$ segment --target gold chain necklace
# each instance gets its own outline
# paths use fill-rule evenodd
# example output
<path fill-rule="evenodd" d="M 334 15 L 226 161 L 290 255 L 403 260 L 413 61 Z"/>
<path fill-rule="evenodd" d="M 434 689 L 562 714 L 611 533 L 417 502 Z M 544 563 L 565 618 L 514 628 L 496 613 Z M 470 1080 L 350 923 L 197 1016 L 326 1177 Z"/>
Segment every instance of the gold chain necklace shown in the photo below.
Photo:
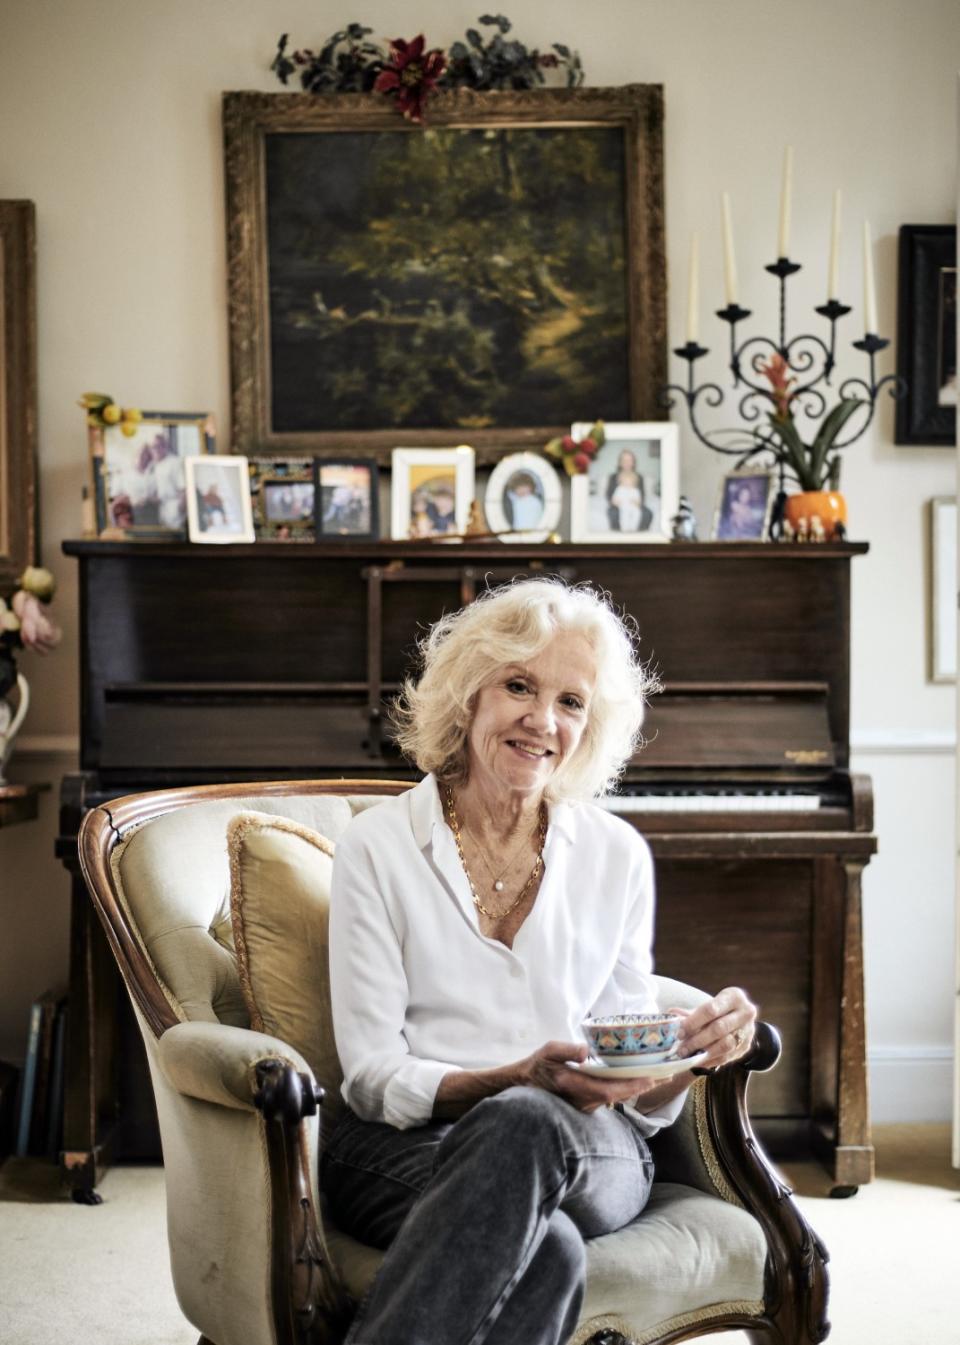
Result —
<path fill-rule="evenodd" d="M 503 881 L 504 875 L 510 871 L 518 857 L 529 841 L 529 837 L 525 837 L 520 845 L 509 858 L 501 871 L 499 876 L 494 872 L 479 843 L 475 841 L 480 858 L 492 880 L 493 890 L 498 893 L 503 891 L 505 885 Z M 464 823 L 462 830 L 474 841 L 473 835 Z"/>
<path fill-rule="evenodd" d="M 446 802 L 449 821 L 454 838 L 459 858 L 470 887 L 474 904 L 480 913 L 492 920 L 502 920 L 518 907 L 543 869 L 543 855 L 547 826 L 547 810 L 542 802 L 539 811 L 538 834 L 539 847 L 534 867 L 515 900 L 504 910 L 500 912 L 490 911 L 483 905 L 466 862 L 462 845 L 461 830 L 454 803 L 452 789 L 448 786 L 446 790 Z"/>

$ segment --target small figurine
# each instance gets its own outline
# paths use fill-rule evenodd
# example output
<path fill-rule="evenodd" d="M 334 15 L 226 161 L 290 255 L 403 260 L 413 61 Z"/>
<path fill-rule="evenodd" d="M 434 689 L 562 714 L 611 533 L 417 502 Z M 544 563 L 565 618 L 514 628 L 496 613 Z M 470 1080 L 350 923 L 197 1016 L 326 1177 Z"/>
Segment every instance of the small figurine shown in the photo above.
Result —
<path fill-rule="evenodd" d="M 810 541 L 815 542 L 826 542 L 826 533 L 822 519 L 817 515 L 813 515 L 810 520 Z"/>
<path fill-rule="evenodd" d="M 672 527 L 672 537 L 674 541 L 687 541 L 694 542 L 698 540 L 697 533 L 697 521 L 688 497 L 680 495 L 678 511 L 671 519 Z"/>
<path fill-rule="evenodd" d="M 805 543 L 809 540 L 808 529 L 808 522 L 806 518 L 802 517 L 797 521 L 796 534 L 796 541 L 800 543 Z"/>
<path fill-rule="evenodd" d="M 784 518 L 781 523 L 781 540 L 785 542 L 793 542 L 795 539 L 795 532 L 792 524 L 789 519 Z"/>
<path fill-rule="evenodd" d="M 488 535 L 488 531 L 484 522 L 480 506 L 477 499 L 473 499 L 470 503 L 466 530 L 466 536 Z"/>

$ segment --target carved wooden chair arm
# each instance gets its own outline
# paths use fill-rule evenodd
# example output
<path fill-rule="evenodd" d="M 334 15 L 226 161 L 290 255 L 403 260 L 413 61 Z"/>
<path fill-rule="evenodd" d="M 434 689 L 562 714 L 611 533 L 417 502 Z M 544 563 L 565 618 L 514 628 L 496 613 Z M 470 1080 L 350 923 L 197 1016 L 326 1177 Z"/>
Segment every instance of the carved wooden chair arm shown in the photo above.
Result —
<path fill-rule="evenodd" d="M 761 1021 L 757 1025 L 751 1049 L 740 1059 L 709 1074 L 706 1083 L 706 1107 L 708 1130 L 725 1178 L 740 1201 L 763 1226 L 769 1247 L 764 1298 L 769 1310 L 776 1309 L 776 1325 L 785 1340 L 820 1342 L 829 1332 L 826 1310 L 828 1291 L 828 1253 L 791 1198 L 792 1191 L 773 1168 L 754 1135 L 747 1112 L 746 1096 L 750 1073 L 770 1070 L 777 1062 L 782 1051 L 779 1033 L 769 1024 Z M 804 1303 L 804 1320 L 793 1317 Z"/>
<path fill-rule="evenodd" d="M 325 1095 L 324 1089 L 317 1084 L 309 1072 L 297 1070 L 290 1062 L 277 1058 L 259 1060 L 255 1066 L 256 1091 L 252 1094 L 254 1106 L 269 1120 L 280 1120 L 289 1125 L 297 1125 L 305 1117 L 315 1115 Z"/>

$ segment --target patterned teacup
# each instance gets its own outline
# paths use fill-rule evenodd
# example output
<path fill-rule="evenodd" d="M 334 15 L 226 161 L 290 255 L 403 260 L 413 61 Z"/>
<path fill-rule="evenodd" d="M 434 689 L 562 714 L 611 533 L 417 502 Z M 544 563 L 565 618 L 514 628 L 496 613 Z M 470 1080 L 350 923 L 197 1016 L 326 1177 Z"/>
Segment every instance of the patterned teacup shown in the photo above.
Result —
<path fill-rule="evenodd" d="M 589 1018 L 583 1022 L 583 1029 L 592 1052 L 599 1060 L 612 1064 L 647 1062 L 670 1055 L 676 1048 L 678 1030 L 682 1020 L 682 1015 L 667 1013 L 638 1013 Z"/>

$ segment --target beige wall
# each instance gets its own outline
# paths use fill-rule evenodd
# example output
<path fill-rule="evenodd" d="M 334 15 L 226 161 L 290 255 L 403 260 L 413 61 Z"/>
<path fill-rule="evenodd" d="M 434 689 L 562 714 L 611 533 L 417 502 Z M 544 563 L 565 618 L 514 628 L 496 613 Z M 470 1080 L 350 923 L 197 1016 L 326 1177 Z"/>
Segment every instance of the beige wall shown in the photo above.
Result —
<path fill-rule="evenodd" d="M 212 408 L 227 431 L 228 383 L 219 97 L 222 89 L 275 89 L 268 67 L 279 31 L 312 46 L 348 18 L 361 17 L 382 38 L 425 30 L 430 40 L 447 46 L 474 20 L 482 5 L 376 0 L 355 7 L 291 0 L 281 6 L 237 0 L 0 0 L 0 198 L 31 197 L 38 214 L 41 468 L 44 558 L 58 572 L 66 644 L 54 659 L 25 663 L 36 693 L 25 747 L 60 749 L 78 731 L 74 565 L 58 555 L 60 540 L 79 532 L 80 489 L 87 472 L 82 417 L 74 403 L 81 390 L 99 387 L 140 406 Z M 733 197 L 743 301 L 768 331 L 774 316 L 773 282 L 760 269 L 774 254 L 780 164 L 785 141 L 796 147 L 792 252 L 806 264 L 794 287 L 795 331 L 824 297 L 830 202 L 835 185 L 844 188 L 843 295 L 857 307 L 843 335 L 860 335 L 860 220 L 869 216 L 875 236 L 881 331 L 894 334 L 897 226 L 953 220 L 955 148 L 954 82 L 960 42 L 960 6 L 950 0 L 662 0 L 598 0 L 593 6 L 515 0 L 507 7 L 520 37 L 535 45 L 558 39 L 580 48 L 590 83 L 663 82 L 666 92 L 666 180 L 672 345 L 682 339 L 688 235 L 702 230 L 704 336 L 714 349 L 707 372 L 723 381 L 721 332 L 705 314 L 721 304 L 718 194 L 726 187 Z M 926 683 L 925 500 L 954 491 L 953 457 L 946 450 L 894 448 L 891 406 L 883 407 L 874 430 L 850 452 L 844 479 L 855 537 L 870 540 L 871 554 L 854 565 L 853 720 L 860 765 L 877 780 L 881 852 L 866 881 L 869 1026 L 879 1103 L 907 1115 L 919 1105 L 888 1063 L 914 1048 L 927 1071 L 931 1108 L 946 1108 L 948 1096 L 951 986 L 953 689 Z M 56 813 L 54 793 L 39 824 L 0 834 L 0 1055 L 20 1055 L 29 999 L 66 971 L 67 881 L 50 856 Z M 707 524 L 721 465 L 694 442 L 681 419 L 684 488 Z M 56 781 L 71 759 L 23 753 L 19 772 Z M 898 1012 L 904 988 L 921 985 L 921 1011 L 909 1024 Z M 859 374 L 858 357 L 843 348 L 840 371 Z"/>

